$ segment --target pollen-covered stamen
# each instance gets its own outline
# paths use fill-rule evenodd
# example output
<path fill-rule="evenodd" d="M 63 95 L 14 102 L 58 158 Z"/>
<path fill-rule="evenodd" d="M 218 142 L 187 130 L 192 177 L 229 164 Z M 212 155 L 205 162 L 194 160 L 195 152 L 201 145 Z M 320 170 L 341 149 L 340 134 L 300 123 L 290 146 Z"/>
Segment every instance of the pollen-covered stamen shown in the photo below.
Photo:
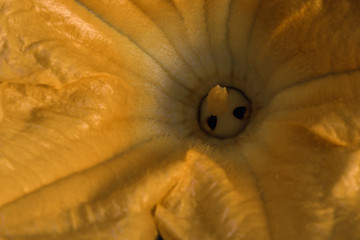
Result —
<path fill-rule="evenodd" d="M 238 89 L 216 85 L 209 92 L 202 100 L 199 109 L 199 125 L 202 130 L 209 135 L 217 138 L 222 139 L 236 136 L 245 128 L 249 120 L 251 111 L 251 107 L 249 99 Z"/>
<path fill-rule="evenodd" d="M 228 92 L 226 87 L 222 87 L 218 85 L 216 85 L 216 86 L 212 88 L 208 94 L 207 98 L 206 98 L 208 110 L 212 115 L 216 116 L 220 116 L 224 114 L 229 111 Z"/>

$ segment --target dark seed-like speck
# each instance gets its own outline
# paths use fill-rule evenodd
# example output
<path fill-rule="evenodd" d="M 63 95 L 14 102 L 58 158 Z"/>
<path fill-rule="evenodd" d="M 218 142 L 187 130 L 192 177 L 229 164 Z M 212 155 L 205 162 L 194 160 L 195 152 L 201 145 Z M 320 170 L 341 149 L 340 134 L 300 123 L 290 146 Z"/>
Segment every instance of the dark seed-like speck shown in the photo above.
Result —
<path fill-rule="evenodd" d="M 214 130 L 216 128 L 217 122 L 217 117 L 213 115 L 212 115 L 207 119 L 207 123 L 211 130 Z"/>
<path fill-rule="evenodd" d="M 245 108 L 247 107 L 241 106 L 243 107 L 238 107 L 233 110 L 233 115 L 238 119 L 243 119 L 247 109 Z"/>

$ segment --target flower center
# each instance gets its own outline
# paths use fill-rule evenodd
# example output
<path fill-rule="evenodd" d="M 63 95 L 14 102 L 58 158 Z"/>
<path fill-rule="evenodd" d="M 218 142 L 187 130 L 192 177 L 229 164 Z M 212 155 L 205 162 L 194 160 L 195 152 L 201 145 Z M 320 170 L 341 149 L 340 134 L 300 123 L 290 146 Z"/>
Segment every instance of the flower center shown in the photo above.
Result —
<path fill-rule="evenodd" d="M 234 137 L 244 130 L 249 120 L 251 111 L 251 105 L 249 100 L 242 91 L 231 87 L 226 87 L 217 85 L 212 88 L 206 96 L 202 98 L 199 108 L 198 122 L 199 122 L 200 129 L 210 136 L 222 139 Z"/>

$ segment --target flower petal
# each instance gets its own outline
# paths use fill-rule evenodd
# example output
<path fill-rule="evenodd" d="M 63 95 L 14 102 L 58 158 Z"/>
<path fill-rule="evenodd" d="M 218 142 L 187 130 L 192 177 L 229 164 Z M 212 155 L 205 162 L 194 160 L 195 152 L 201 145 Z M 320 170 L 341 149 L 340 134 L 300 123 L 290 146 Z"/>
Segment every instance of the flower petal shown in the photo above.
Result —
<path fill-rule="evenodd" d="M 94 238 L 105 236 L 109 239 L 127 238 L 132 239 L 143 239 L 145 234 L 150 234 L 155 238 L 157 232 L 151 216 L 155 204 L 160 202 L 176 184 L 180 178 L 184 178 L 184 166 L 183 161 L 185 151 L 180 142 L 174 146 L 175 140 L 157 138 L 133 147 L 125 152 L 117 154 L 103 163 L 82 171 L 74 173 L 24 196 L 16 201 L 7 204 L 0 207 L 0 232 L 2 237 L 14 239 L 25 239 L 29 238 L 44 239 L 77 239 L 91 235 Z M 141 227 L 141 232 L 137 227 Z"/>
<path fill-rule="evenodd" d="M 256 100 L 265 104 L 277 93 L 283 89 L 300 82 L 307 81 L 330 74 L 353 71 L 359 68 L 360 58 L 358 53 L 360 42 L 359 15 L 359 4 L 355 1 L 348 0 L 339 2 L 316 0 L 292 1 L 277 0 L 262 3 L 257 14 L 252 35 L 249 44 L 249 65 L 246 88 L 252 93 L 256 94 Z"/>
<path fill-rule="evenodd" d="M 248 141 L 238 151 L 243 154 L 256 178 L 263 197 L 271 234 L 274 239 L 356 239 L 359 233 L 360 222 L 358 214 L 359 206 L 360 196 L 357 191 L 358 187 L 358 172 L 359 162 L 357 153 L 360 141 L 359 88 L 359 72 L 338 75 L 300 84 L 292 87 L 278 94 L 266 109 L 259 113 L 258 119 L 253 120 L 254 125 L 248 127 L 253 134 Z M 354 213 L 351 217 L 348 212 Z"/>
<path fill-rule="evenodd" d="M 234 175 L 232 175 L 232 182 L 222 168 L 208 156 L 201 154 L 195 150 L 191 150 L 187 152 L 186 163 L 186 176 L 156 208 L 155 217 L 161 235 L 166 239 L 270 239 L 265 215 L 262 209 L 262 204 L 252 178 L 244 164 L 240 164 L 243 168 L 236 168 L 236 178 L 239 181 L 234 181 Z M 236 161 L 233 155 L 229 161 Z M 232 185 L 236 182 L 237 185 Z"/>

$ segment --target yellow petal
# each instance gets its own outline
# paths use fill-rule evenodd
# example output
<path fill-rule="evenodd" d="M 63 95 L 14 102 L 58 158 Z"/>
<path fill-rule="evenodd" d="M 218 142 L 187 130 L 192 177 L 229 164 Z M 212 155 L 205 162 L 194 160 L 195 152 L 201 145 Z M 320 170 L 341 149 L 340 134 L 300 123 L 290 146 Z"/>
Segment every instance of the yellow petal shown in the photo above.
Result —
<path fill-rule="evenodd" d="M 172 144 L 175 139 L 154 139 L 138 145 L 122 153 L 115 155 L 104 162 L 85 170 L 71 174 L 52 183 L 43 186 L 38 190 L 25 194 L 15 201 L 0 206 L 0 219 L 6 219 L 0 222 L 0 233 L 5 237 L 20 239 L 31 237 L 38 239 L 56 239 L 67 236 L 71 239 L 90 236 L 101 239 L 102 234 L 111 239 L 125 238 L 130 239 L 143 239 L 145 233 L 155 238 L 157 232 L 151 216 L 155 205 L 160 202 L 177 183 L 179 179 L 184 178 L 184 165 L 183 161 L 185 151 L 180 142 L 176 145 Z M 111 237 L 112 233 L 116 234 Z"/>
<path fill-rule="evenodd" d="M 238 181 L 230 180 L 225 172 L 213 159 L 194 150 L 190 150 L 187 154 L 186 159 L 186 176 L 156 208 L 155 217 L 161 235 L 166 239 L 270 239 L 267 224 L 266 214 L 264 213 L 261 200 L 252 177 L 249 173 L 245 164 L 239 164 L 243 169 L 237 167 L 236 177 Z M 232 156 L 229 162 L 239 160 Z"/>

